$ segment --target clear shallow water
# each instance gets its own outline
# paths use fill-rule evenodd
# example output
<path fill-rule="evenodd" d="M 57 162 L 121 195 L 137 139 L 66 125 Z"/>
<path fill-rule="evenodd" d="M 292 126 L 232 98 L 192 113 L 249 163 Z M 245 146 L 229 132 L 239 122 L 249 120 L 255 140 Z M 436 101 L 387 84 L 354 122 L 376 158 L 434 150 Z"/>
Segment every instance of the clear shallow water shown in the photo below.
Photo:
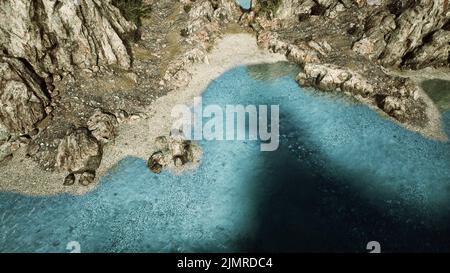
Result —
<path fill-rule="evenodd" d="M 0 193 L 0 251 L 65 252 L 67 243 L 73 240 L 80 242 L 83 252 L 151 252 L 240 251 L 348 251 L 365 252 L 366 243 L 373 240 L 381 242 L 383 251 L 450 251 L 450 144 L 426 139 L 382 118 L 365 106 L 351 103 L 342 98 L 299 88 L 294 79 L 295 69 L 285 64 L 236 67 L 209 84 L 203 96 L 203 104 L 280 104 L 280 149 L 275 152 L 260 152 L 259 143 L 248 141 L 223 141 L 201 142 L 204 154 L 200 168 L 177 177 L 166 171 L 158 176 L 148 171 L 144 160 L 130 157 L 122 160 L 102 181 L 98 188 L 83 196 L 62 195 L 43 197 L 33 197 L 12 193 Z M 447 130 L 450 134 L 450 111 L 444 117 Z"/>
<path fill-rule="evenodd" d="M 250 9 L 251 7 L 251 0 L 237 0 L 237 1 L 242 8 L 246 9 Z"/>
<path fill-rule="evenodd" d="M 428 80 L 423 82 L 422 85 L 423 88 L 427 93 L 430 97 L 436 104 L 442 112 L 446 112 L 446 111 L 450 110 L 450 81 L 443 80 L 437 79 L 431 79 L 433 80 Z"/>

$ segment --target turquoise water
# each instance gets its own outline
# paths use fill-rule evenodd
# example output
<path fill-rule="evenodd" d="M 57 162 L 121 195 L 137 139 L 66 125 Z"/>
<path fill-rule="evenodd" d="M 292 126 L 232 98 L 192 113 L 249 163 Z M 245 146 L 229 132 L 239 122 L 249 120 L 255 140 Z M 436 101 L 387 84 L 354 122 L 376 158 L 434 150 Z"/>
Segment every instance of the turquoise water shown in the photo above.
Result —
<path fill-rule="evenodd" d="M 238 0 L 237 2 L 239 3 L 242 8 L 246 9 L 250 9 L 251 7 L 251 0 Z"/>
<path fill-rule="evenodd" d="M 0 192 L 0 252 L 67 252 L 66 246 L 69 241 L 79 241 L 82 252 L 108 252 L 285 251 L 349 251 L 364 252 L 368 241 L 380 241 L 383 251 L 450 251 L 450 144 L 426 139 L 383 118 L 365 106 L 353 103 L 343 98 L 300 88 L 294 80 L 296 68 L 285 64 L 276 64 L 234 68 L 210 83 L 203 96 L 203 104 L 280 104 L 280 148 L 275 152 L 261 152 L 259 143 L 250 141 L 213 141 L 200 143 L 204 151 L 202 162 L 197 170 L 176 176 L 167 171 L 157 175 L 149 172 L 143 159 L 129 157 L 124 159 L 104 177 L 97 189 L 83 196 L 61 195 L 42 197 L 33 197 L 12 193 Z M 443 116 L 447 133 L 450 133 L 450 111 Z"/>

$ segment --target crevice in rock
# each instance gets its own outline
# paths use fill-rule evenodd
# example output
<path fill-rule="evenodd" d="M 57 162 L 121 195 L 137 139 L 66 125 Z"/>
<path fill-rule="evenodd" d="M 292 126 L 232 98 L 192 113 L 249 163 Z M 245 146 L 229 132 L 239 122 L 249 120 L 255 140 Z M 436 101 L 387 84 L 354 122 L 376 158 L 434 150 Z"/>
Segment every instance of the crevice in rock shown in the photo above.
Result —
<path fill-rule="evenodd" d="M 123 32 L 114 25 L 116 24 L 111 24 L 111 26 L 115 32 L 121 40 L 130 58 L 130 64 L 132 67 L 134 59 L 133 52 L 133 51 L 129 41 L 132 40 L 137 41 L 141 39 L 141 35 L 139 30 L 141 26 L 141 19 L 139 16 L 138 21 L 138 23 L 136 23 L 136 30 L 132 33 L 121 33 Z M 102 17 L 104 17 L 111 21 L 115 20 L 114 19 L 109 17 L 109 13 L 104 13 L 102 7 L 98 6 L 98 4 L 94 2 L 94 3 L 97 7 Z M 121 12 L 124 17 L 126 18 L 125 14 Z M 120 8 L 116 6 L 119 10 L 120 10 Z M 113 0 L 113 4 L 114 6 L 114 2 Z"/>
<path fill-rule="evenodd" d="M 410 8 L 413 8 L 419 4 L 420 4 L 420 1 L 414 0 L 393 0 L 387 5 L 389 12 L 397 17 L 401 15 L 404 11 Z"/>
<path fill-rule="evenodd" d="M 311 15 L 316 16 L 323 16 L 325 13 L 327 9 L 327 8 L 320 4 L 316 2 L 314 6 L 311 9 Z"/>
<path fill-rule="evenodd" d="M 11 59 L 15 59 L 21 63 L 25 69 L 27 71 L 22 71 L 15 66 L 14 65 L 10 65 L 10 66 L 14 71 L 22 80 L 25 85 L 30 89 L 28 90 L 33 90 L 33 88 L 29 85 L 28 81 L 24 75 L 22 74 L 25 73 L 29 76 L 39 85 L 40 89 L 45 96 L 43 99 L 40 95 L 33 92 L 37 97 L 39 97 L 44 104 L 48 104 L 46 102 L 51 100 L 51 95 L 48 88 L 47 84 L 44 78 L 40 77 L 36 72 L 34 68 L 29 61 L 24 58 L 13 57 L 9 56 L 1 56 L 3 57 Z"/>
<path fill-rule="evenodd" d="M 450 31 L 450 20 L 449 20 L 443 25 L 442 29 L 445 30 Z"/>

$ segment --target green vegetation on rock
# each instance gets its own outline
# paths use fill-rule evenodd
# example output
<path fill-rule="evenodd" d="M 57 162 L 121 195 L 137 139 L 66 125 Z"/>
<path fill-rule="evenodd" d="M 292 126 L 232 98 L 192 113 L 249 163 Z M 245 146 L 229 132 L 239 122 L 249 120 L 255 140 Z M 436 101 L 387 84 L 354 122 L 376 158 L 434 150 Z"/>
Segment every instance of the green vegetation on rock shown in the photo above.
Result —
<path fill-rule="evenodd" d="M 122 14 L 127 20 L 131 21 L 137 25 L 139 27 L 141 24 L 141 19 L 149 14 L 151 10 L 151 6 L 149 4 L 145 4 L 142 0 L 113 0 L 112 3 L 115 6 L 120 10 Z"/>

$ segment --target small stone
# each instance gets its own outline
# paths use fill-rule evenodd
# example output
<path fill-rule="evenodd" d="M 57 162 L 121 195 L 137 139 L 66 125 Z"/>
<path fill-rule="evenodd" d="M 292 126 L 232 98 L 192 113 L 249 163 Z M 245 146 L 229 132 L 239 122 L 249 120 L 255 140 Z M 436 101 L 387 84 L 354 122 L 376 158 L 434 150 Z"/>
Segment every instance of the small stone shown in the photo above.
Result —
<path fill-rule="evenodd" d="M 63 185 L 65 186 L 69 186 L 74 184 L 75 182 L 75 175 L 72 173 L 71 173 L 65 177 Z"/>
<path fill-rule="evenodd" d="M 148 160 L 147 165 L 149 169 L 153 172 L 158 174 L 161 173 L 161 172 L 163 165 L 164 154 L 160 151 L 156 151 L 158 152 L 153 153 Z"/>
<path fill-rule="evenodd" d="M 136 74 L 132 72 L 128 72 L 130 73 L 126 73 L 126 76 L 130 79 L 135 83 L 139 82 L 138 81 L 138 77 L 137 74 Z"/>
<path fill-rule="evenodd" d="M 50 114 L 53 110 L 53 107 L 52 106 L 49 106 L 45 107 L 45 110 L 46 114 Z"/>
<path fill-rule="evenodd" d="M 94 182 L 95 176 L 95 174 L 91 172 L 84 172 L 80 177 L 79 182 L 81 185 L 86 186 L 87 186 Z"/>

